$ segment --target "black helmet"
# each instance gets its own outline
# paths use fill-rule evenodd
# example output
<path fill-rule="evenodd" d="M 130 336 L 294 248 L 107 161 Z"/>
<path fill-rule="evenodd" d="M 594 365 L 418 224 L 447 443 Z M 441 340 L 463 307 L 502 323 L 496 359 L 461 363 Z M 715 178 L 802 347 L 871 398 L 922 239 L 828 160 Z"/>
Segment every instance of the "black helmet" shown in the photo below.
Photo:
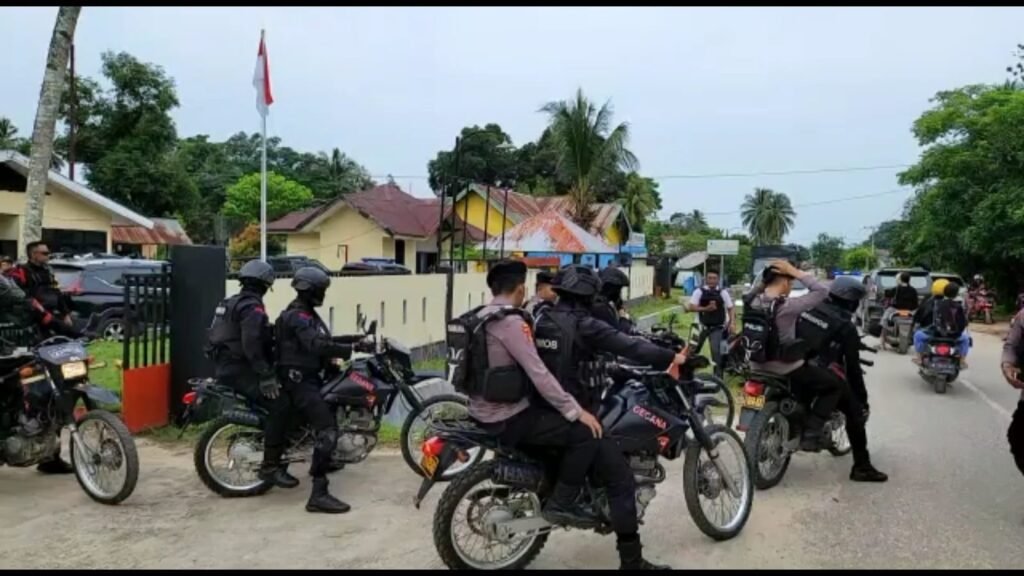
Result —
<path fill-rule="evenodd" d="M 850 303 L 859 303 L 866 295 L 866 290 L 862 282 L 855 277 L 847 276 L 842 276 L 832 281 L 829 291 L 830 298 L 834 300 L 841 300 Z"/>
<path fill-rule="evenodd" d="M 330 277 L 324 272 L 318 268 L 308 266 L 299 269 L 295 274 L 292 280 L 291 285 L 300 296 L 308 297 L 315 306 L 319 306 L 323 302 L 327 288 L 331 285 Z"/>
<path fill-rule="evenodd" d="M 609 266 L 601 270 L 598 275 L 603 287 L 619 289 L 625 288 L 630 286 L 630 280 L 628 275 L 618 268 Z"/>
<path fill-rule="evenodd" d="M 563 267 L 556 276 L 553 287 L 556 293 L 577 296 L 584 298 L 592 298 L 600 291 L 601 281 L 597 274 L 590 268 L 586 266 L 573 264 Z"/>
<path fill-rule="evenodd" d="M 275 274 L 273 268 L 266 262 L 259 260 L 251 260 L 241 267 L 239 274 L 239 281 L 244 284 L 247 281 L 254 281 L 262 283 L 269 286 L 275 281 Z"/>

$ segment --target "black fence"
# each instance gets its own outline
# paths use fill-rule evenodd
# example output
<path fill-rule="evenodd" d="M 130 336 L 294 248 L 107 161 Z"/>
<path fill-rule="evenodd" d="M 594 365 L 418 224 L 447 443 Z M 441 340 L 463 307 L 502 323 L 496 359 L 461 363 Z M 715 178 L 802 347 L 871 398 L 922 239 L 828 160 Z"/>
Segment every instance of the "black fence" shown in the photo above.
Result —
<path fill-rule="evenodd" d="M 165 264 L 157 272 L 125 274 L 124 311 L 123 370 L 170 362 L 170 321 L 172 305 L 171 300 L 171 267 Z"/>

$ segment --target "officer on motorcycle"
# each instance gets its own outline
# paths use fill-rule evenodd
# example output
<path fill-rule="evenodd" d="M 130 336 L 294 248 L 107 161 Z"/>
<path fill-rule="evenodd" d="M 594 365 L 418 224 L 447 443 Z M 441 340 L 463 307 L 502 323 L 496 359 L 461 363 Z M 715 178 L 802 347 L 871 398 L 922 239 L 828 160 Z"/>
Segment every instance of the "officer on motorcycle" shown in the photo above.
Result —
<path fill-rule="evenodd" d="M 885 482 L 888 476 L 872 467 L 868 450 L 865 426 L 869 412 L 867 392 L 860 363 L 860 337 L 852 321 L 853 315 L 866 294 L 863 284 L 855 278 L 846 276 L 835 279 L 830 285 L 828 298 L 816 307 L 801 314 L 797 323 L 796 337 L 807 344 L 810 361 L 825 369 L 834 363 L 842 367 L 847 377 L 838 409 L 846 416 L 846 432 L 852 447 L 854 464 L 849 479 L 859 482 Z"/>
<path fill-rule="evenodd" d="M 338 440 L 338 431 L 335 419 L 320 393 L 320 387 L 323 381 L 322 374 L 330 359 L 349 356 L 353 350 L 350 345 L 335 343 L 328 328 L 315 309 L 323 304 L 331 280 L 323 271 L 312 267 L 303 267 L 296 272 L 291 283 L 297 296 L 279 316 L 274 327 L 277 344 L 278 393 L 287 399 L 293 410 L 299 412 L 314 428 L 316 436 L 310 471 L 313 482 L 311 495 L 305 509 L 310 512 L 346 513 L 351 507 L 329 493 L 327 474 L 330 470 L 331 457 Z M 285 433 L 275 427 L 272 431 L 276 438 Z M 273 459 L 279 459 L 281 454 L 272 454 Z"/>
<path fill-rule="evenodd" d="M 631 334 L 634 329 L 634 321 L 626 314 L 622 291 L 630 285 L 630 280 L 627 274 L 617 267 L 609 266 L 600 271 L 598 275 L 601 283 L 599 294 L 594 298 L 593 316 L 624 333 Z"/>
<path fill-rule="evenodd" d="M 70 307 L 67 299 L 61 291 L 49 263 L 50 251 L 45 243 L 36 241 L 28 244 L 26 250 L 28 259 L 26 263 L 17 265 L 6 272 L 25 293 L 33 313 L 34 320 L 44 338 L 54 335 L 60 335 L 72 338 L 80 338 L 83 334 L 73 327 Z"/>
<path fill-rule="evenodd" d="M 260 260 L 250 260 L 239 271 L 240 292 L 224 300 L 217 306 L 209 332 L 207 356 L 216 363 L 215 375 L 220 382 L 264 407 L 268 413 L 266 422 L 264 459 L 259 475 L 261 479 L 281 488 L 293 488 L 299 485 L 299 480 L 287 473 L 287 465 L 282 466 L 280 461 L 286 442 L 285 432 L 289 411 L 288 400 L 280 397 L 280 388 L 273 370 L 274 340 L 263 298 L 275 281 L 275 273 L 270 265 Z"/>
<path fill-rule="evenodd" d="M 593 316 L 593 300 L 600 290 L 601 281 L 592 269 L 579 265 L 569 265 L 561 270 L 555 278 L 554 287 L 559 296 L 558 302 L 541 314 L 536 323 L 536 343 L 541 359 L 562 385 L 577 401 L 583 409 L 593 412 L 598 411 L 600 398 L 597 386 L 605 380 L 602 371 L 594 368 L 601 353 L 625 357 L 636 362 L 659 369 L 686 362 L 686 354 L 678 354 L 622 332 Z M 668 569 L 644 560 L 638 531 L 634 475 L 620 449 L 611 441 L 603 439 L 594 464 L 594 472 L 607 488 L 612 527 L 617 537 L 617 547 L 623 569 Z"/>
<path fill-rule="evenodd" d="M 1024 382 L 1021 378 L 1021 369 L 1024 362 L 1024 311 L 1018 313 L 1011 325 L 1009 333 L 1004 343 L 1001 359 L 1001 368 L 1004 378 L 1011 387 L 1021 390 L 1021 397 L 1012 418 L 1007 434 L 1011 453 L 1019 470 L 1024 474 Z"/>
<path fill-rule="evenodd" d="M 543 270 L 539 270 L 536 275 L 535 288 L 535 293 L 525 305 L 525 309 L 532 317 L 536 318 L 543 309 L 553 304 L 557 299 L 557 294 L 553 291 L 552 284 L 554 275 L 550 272 Z"/>
<path fill-rule="evenodd" d="M 734 306 L 728 291 L 721 288 L 719 284 L 719 274 L 715 271 L 708 271 L 705 284 L 694 292 L 687 307 L 690 312 L 698 312 L 701 329 L 694 352 L 699 352 L 707 340 L 710 345 L 715 375 L 722 379 L 724 373 L 724 363 L 721 352 L 721 344 L 723 337 L 727 337 L 728 332 L 732 323 Z"/>

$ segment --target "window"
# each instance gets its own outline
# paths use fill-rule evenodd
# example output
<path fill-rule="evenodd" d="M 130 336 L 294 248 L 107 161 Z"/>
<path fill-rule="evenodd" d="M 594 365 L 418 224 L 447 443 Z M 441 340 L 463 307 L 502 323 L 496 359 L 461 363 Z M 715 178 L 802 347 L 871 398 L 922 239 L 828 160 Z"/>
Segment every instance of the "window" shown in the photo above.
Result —
<path fill-rule="evenodd" d="M 405 265 L 405 253 L 406 245 L 405 240 L 396 239 L 394 248 L 395 252 L 394 256 L 394 260 L 396 264 Z"/>
<path fill-rule="evenodd" d="M 42 241 L 46 243 L 51 252 L 58 252 L 74 254 L 97 253 L 105 253 L 107 249 L 107 234 L 103 232 L 43 228 L 42 233 Z"/>
<path fill-rule="evenodd" d="M 95 270 L 92 274 L 94 277 L 112 286 L 124 286 L 123 276 L 126 271 L 124 268 L 101 268 Z"/>

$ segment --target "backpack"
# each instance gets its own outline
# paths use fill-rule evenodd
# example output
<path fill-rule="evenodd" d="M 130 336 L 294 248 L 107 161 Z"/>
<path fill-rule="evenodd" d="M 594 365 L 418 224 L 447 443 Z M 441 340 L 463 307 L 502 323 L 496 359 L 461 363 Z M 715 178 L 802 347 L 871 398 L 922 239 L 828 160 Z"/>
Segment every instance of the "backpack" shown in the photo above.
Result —
<path fill-rule="evenodd" d="M 943 299 L 933 302 L 933 324 L 934 334 L 939 337 L 946 338 L 957 338 L 963 331 L 957 316 L 957 303 L 948 299 Z"/>
<path fill-rule="evenodd" d="M 745 299 L 742 320 L 741 340 L 746 354 L 747 362 L 763 363 L 776 359 L 779 346 L 775 317 L 781 298 L 771 301 L 767 309 L 752 305 L 754 298 Z"/>
<path fill-rule="evenodd" d="M 521 317 L 528 325 L 532 325 L 531 316 L 523 309 L 511 306 L 502 306 L 493 311 L 483 315 L 478 314 L 486 306 L 479 306 L 451 320 L 447 325 L 448 347 L 448 362 L 451 369 L 451 382 L 456 391 L 464 395 L 483 397 L 486 401 L 506 403 L 515 402 L 525 396 L 524 386 L 529 380 L 518 366 L 490 368 L 488 359 L 485 326 L 512 314 Z"/>

